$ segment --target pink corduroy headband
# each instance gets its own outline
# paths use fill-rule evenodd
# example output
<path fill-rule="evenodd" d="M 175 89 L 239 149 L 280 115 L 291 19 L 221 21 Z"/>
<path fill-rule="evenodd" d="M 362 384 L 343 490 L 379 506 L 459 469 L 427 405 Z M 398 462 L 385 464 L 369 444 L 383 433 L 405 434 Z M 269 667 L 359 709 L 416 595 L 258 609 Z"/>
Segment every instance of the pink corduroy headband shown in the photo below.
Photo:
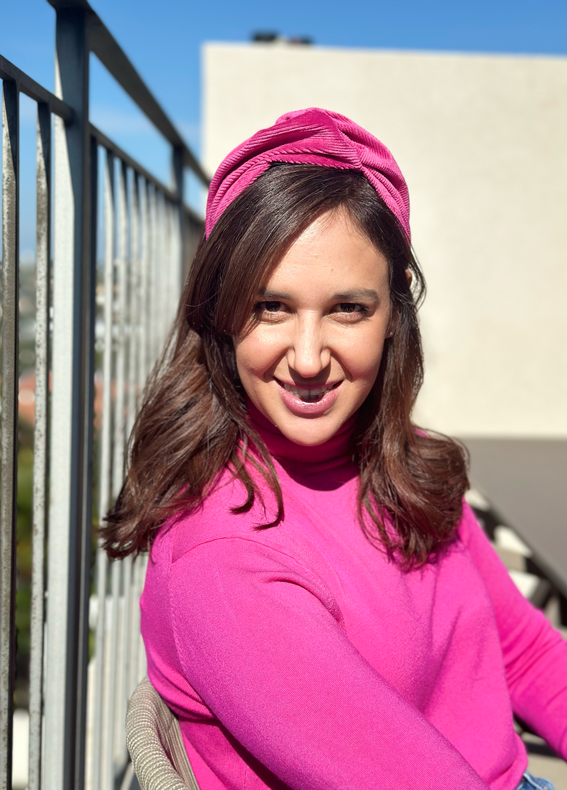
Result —
<path fill-rule="evenodd" d="M 378 139 L 349 119 L 337 113 L 317 108 L 289 112 L 280 117 L 273 126 L 259 131 L 232 151 L 223 161 L 214 175 L 209 190 L 206 215 L 206 233 L 207 237 L 226 208 L 239 194 L 274 163 L 312 164 L 330 167 L 356 170 L 362 172 L 388 207 L 395 215 L 410 238 L 408 189 L 402 173 L 390 152 Z"/>

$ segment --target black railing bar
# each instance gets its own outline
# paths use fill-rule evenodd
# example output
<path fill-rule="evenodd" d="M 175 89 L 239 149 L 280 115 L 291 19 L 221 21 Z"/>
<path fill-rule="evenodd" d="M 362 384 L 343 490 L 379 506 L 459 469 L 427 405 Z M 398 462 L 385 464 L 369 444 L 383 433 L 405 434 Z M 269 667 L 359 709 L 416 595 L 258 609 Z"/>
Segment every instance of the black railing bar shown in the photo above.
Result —
<path fill-rule="evenodd" d="M 103 385 L 102 410 L 102 424 L 100 429 L 99 520 L 107 512 L 110 504 L 110 491 L 112 450 L 112 432 L 111 428 L 112 408 L 112 394 L 111 385 L 113 370 L 112 335 L 113 321 L 115 198 L 115 175 L 113 154 L 107 151 L 104 167 L 104 313 L 103 321 L 104 337 L 102 364 Z M 101 790 L 106 781 L 106 767 L 103 763 L 103 758 L 112 763 L 113 757 L 107 746 L 108 688 L 108 675 L 106 671 L 106 642 L 107 620 L 106 600 L 108 557 L 99 544 L 97 555 L 97 617 L 95 645 L 94 711 L 93 715 L 92 774 L 91 788 Z"/>
<path fill-rule="evenodd" d="M 58 790 L 84 786 L 83 769 L 85 752 L 84 691 L 86 687 L 91 528 L 87 479 L 90 471 L 93 384 L 87 375 L 90 367 L 92 265 L 91 250 L 89 165 L 91 156 L 88 117 L 89 58 L 86 43 L 87 32 L 84 14 L 57 15 L 55 33 L 56 93 L 75 110 L 75 122 L 69 126 L 55 116 L 53 131 L 53 268 L 51 352 L 52 385 L 50 399 L 50 466 L 49 487 L 46 631 L 45 660 L 46 672 L 42 759 L 43 787 Z"/>
<path fill-rule="evenodd" d="M 132 341 L 133 320 L 132 307 L 132 294 L 133 286 L 131 274 L 135 264 L 134 259 L 135 206 L 126 168 L 123 164 L 119 181 L 120 228 L 119 259 L 120 267 L 118 275 L 120 294 L 119 313 L 120 313 L 118 367 L 122 367 L 122 371 L 118 371 L 117 382 L 122 378 L 122 394 L 117 393 L 118 409 L 122 398 L 122 412 L 116 426 L 120 427 L 121 441 L 120 451 L 115 454 L 121 456 L 120 488 L 123 481 L 127 460 L 128 431 L 130 419 L 130 409 L 133 403 L 130 389 L 131 379 L 130 372 L 133 354 Z M 129 660 L 131 563 L 131 556 L 122 560 L 123 608 L 120 627 L 121 633 L 120 667 L 118 669 L 120 676 L 118 701 L 119 721 L 125 720 L 127 704 L 130 696 L 128 677 Z M 117 746 L 120 761 L 128 762 L 126 743 L 122 727 L 119 731 Z M 132 243 L 128 251 L 129 238 Z"/>
<path fill-rule="evenodd" d="M 15 82 L 18 90 L 37 102 L 47 104 L 51 112 L 59 116 L 68 124 L 72 123 L 74 119 L 74 113 L 73 109 L 63 101 L 44 88 L 6 59 L 0 55 L 0 79 Z"/>
<path fill-rule="evenodd" d="M 126 430 L 127 437 L 131 434 L 137 414 L 138 394 L 138 377 L 140 346 L 140 323 L 143 319 L 140 308 L 142 252 L 140 218 L 140 179 L 135 173 L 132 181 L 131 194 L 132 206 L 131 255 L 129 271 L 129 292 L 130 296 L 129 315 L 130 332 L 129 337 L 128 372 L 128 420 Z M 128 466 L 130 461 L 129 454 L 126 461 Z M 130 696 L 133 690 L 130 683 Z"/>
<path fill-rule="evenodd" d="M 146 380 L 150 372 L 149 349 L 149 343 L 148 338 L 149 328 L 145 318 L 149 316 L 150 242 L 149 211 L 149 192 L 147 182 L 141 185 L 138 178 L 140 205 L 141 241 L 140 276 L 140 342 L 139 375 L 138 383 L 140 403 Z"/>
<path fill-rule="evenodd" d="M 43 688 L 43 656 L 45 573 L 45 551 L 47 500 L 48 444 L 49 308 L 50 304 L 51 190 L 51 116 L 47 103 L 39 103 L 38 107 L 37 130 L 37 155 L 36 320 L 35 361 L 35 416 L 33 473 L 32 567 L 30 629 L 30 671 L 29 708 L 30 723 L 29 740 L 29 771 L 28 784 L 29 790 L 41 790 L 41 743 Z"/>
<path fill-rule="evenodd" d="M 128 238 L 129 234 L 128 178 L 127 167 L 123 161 L 118 169 L 117 202 L 115 209 L 115 220 L 117 227 L 117 248 L 114 260 L 115 282 L 115 296 L 114 300 L 115 318 L 114 348 L 115 364 L 115 388 L 113 430 L 113 456 L 111 466 L 111 501 L 115 501 L 122 487 L 124 468 L 126 394 L 125 390 L 126 350 Z M 109 695 L 112 706 L 107 724 L 109 749 L 114 758 L 111 764 L 115 773 L 122 760 L 127 763 L 123 733 L 124 728 L 116 725 L 125 720 L 125 714 L 122 710 L 122 684 L 124 679 L 122 675 L 122 656 L 124 648 L 124 603 L 121 595 L 124 585 L 124 561 L 118 561 L 111 564 L 111 592 L 112 600 L 110 616 L 110 672 Z"/>
<path fill-rule="evenodd" d="M 151 174 L 141 165 L 107 137 L 96 127 L 90 123 L 90 134 L 97 140 L 98 144 L 110 152 L 126 165 L 130 167 L 136 173 L 163 193 L 166 198 L 174 203 L 179 203 L 181 199 L 177 194 Z"/>
<path fill-rule="evenodd" d="M 6 81 L 2 87 L 2 242 L 3 250 L 2 273 L 2 345 L 1 418 L 0 585 L 0 789 L 5 790 L 11 787 L 15 653 L 16 507 L 18 435 L 17 429 L 18 407 L 18 356 L 19 232 L 19 108 L 17 87 L 13 81 Z"/>
<path fill-rule="evenodd" d="M 89 12 L 89 43 L 90 49 L 164 137 L 174 146 L 182 149 L 184 165 L 192 170 L 207 187 L 210 180 L 192 152 L 163 109 L 144 82 L 121 47 L 97 14 L 86 0 L 47 0 L 57 11 L 77 9 Z"/>

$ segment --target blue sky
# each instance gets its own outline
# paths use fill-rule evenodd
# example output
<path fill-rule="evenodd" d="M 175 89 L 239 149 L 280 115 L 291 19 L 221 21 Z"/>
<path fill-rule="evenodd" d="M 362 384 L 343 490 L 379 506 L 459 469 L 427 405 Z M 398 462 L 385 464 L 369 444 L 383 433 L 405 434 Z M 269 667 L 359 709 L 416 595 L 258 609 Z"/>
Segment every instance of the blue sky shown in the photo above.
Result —
<path fill-rule="evenodd" d="M 247 41 L 254 30 L 272 30 L 286 36 L 307 35 L 318 45 L 328 46 L 567 55 L 567 2 L 563 0 L 540 0 L 536 3 L 523 0 L 397 0 L 349 0 L 345 2 L 314 0 L 208 0 L 199 3 L 186 0 L 90 0 L 92 4 L 194 150 L 199 151 L 200 93 L 200 45 L 205 41 Z M 97 62 L 91 66 L 91 110 L 93 122 L 163 179 L 168 179 L 168 148 Z M 53 89 L 54 58 L 53 52 L 55 12 L 45 0 L 3 0 L 0 27 L 0 53 L 49 89 Z M 32 103 L 25 99 L 22 103 L 22 251 L 33 249 L 33 178 L 35 111 Z"/>

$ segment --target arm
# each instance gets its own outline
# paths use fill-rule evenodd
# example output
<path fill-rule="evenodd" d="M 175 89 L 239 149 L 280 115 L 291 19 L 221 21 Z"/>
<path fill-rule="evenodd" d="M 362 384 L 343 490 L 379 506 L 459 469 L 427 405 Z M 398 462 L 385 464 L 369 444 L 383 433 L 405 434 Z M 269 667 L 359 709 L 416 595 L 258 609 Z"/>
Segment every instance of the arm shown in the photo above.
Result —
<path fill-rule="evenodd" d="M 484 580 L 492 601 L 502 648 L 508 686 L 514 711 L 548 742 L 563 758 L 567 760 L 567 644 L 540 611 L 536 610 L 521 594 L 475 519 L 469 507 L 465 505 L 461 534 L 471 553 L 474 561 Z"/>
<path fill-rule="evenodd" d="M 252 755 L 294 790 L 363 790 L 414 787 L 421 790 L 487 790 L 487 786 L 453 746 L 367 663 L 346 637 L 340 625 L 340 613 L 323 584 L 293 558 L 254 539 L 222 538 L 196 547 L 179 559 L 172 569 L 170 596 L 178 657 L 188 681 L 222 723 Z"/>

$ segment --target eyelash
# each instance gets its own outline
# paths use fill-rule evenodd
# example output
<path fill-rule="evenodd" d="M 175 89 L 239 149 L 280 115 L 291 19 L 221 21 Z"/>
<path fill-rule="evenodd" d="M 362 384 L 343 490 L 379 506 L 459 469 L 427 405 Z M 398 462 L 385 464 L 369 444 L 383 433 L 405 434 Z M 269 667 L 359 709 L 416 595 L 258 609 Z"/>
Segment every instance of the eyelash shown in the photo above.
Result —
<path fill-rule="evenodd" d="M 333 312 L 341 312 L 351 316 L 358 313 L 365 316 L 369 311 L 368 307 L 359 303 L 352 303 L 346 302 L 344 303 L 339 303 L 334 307 L 341 308 L 356 308 L 354 309 L 345 309 L 333 310 Z M 265 312 L 273 314 L 280 312 L 283 303 L 279 301 L 263 301 L 255 304 L 254 311 L 257 315 Z M 269 306 L 277 308 L 270 310 Z"/>
<path fill-rule="evenodd" d="M 361 313 L 363 315 L 369 312 L 369 308 L 367 306 L 357 303 L 350 303 L 340 303 L 336 306 L 340 308 L 348 307 L 359 308 L 351 310 L 350 309 L 344 310 L 342 309 L 337 312 L 343 312 L 349 314 Z"/>
<path fill-rule="evenodd" d="M 265 301 L 257 303 L 256 308 L 259 312 L 260 310 L 268 312 L 279 312 L 281 308 L 282 302 L 276 301 Z M 276 306 L 276 310 L 269 310 L 267 306 Z"/>

